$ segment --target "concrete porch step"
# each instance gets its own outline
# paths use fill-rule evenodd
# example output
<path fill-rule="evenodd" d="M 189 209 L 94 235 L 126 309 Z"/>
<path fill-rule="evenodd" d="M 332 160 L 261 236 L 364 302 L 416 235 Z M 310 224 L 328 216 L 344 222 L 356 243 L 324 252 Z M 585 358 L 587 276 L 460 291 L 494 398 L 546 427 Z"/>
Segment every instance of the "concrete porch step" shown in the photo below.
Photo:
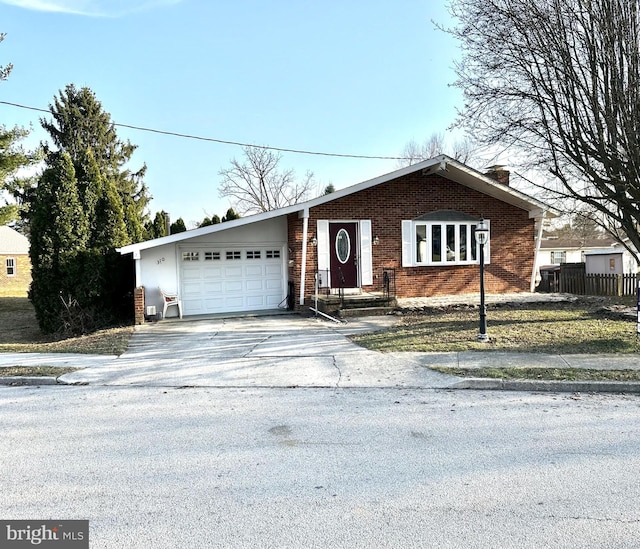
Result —
<path fill-rule="evenodd" d="M 341 300 L 339 296 L 334 294 L 330 295 L 324 295 L 318 297 L 317 307 L 319 311 L 331 315 L 344 317 L 349 316 L 355 317 L 360 316 L 379 315 L 383 315 L 393 310 L 397 305 L 397 299 L 394 297 L 386 297 L 381 294 L 368 293 L 364 294 L 347 295 Z M 312 299 L 307 301 L 309 306 L 316 307 Z"/>
<path fill-rule="evenodd" d="M 380 306 L 374 306 L 376 307 L 352 308 L 346 308 L 338 310 L 338 316 L 341 318 L 353 317 L 374 316 L 383 316 L 391 313 L 394 309 L 394 307 Z"/>

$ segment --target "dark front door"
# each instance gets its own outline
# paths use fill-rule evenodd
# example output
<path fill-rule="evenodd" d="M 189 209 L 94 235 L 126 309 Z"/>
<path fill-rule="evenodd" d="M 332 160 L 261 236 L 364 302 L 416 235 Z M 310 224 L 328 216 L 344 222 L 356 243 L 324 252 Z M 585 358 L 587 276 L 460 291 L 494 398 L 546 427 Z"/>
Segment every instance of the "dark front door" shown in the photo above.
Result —
<path fill-rule="evenodd" d="M 334 288 L 354 288 L 358 287 L 357 253 L 357 223 L 329 223 L 330 253 L 331 285 Z"/>

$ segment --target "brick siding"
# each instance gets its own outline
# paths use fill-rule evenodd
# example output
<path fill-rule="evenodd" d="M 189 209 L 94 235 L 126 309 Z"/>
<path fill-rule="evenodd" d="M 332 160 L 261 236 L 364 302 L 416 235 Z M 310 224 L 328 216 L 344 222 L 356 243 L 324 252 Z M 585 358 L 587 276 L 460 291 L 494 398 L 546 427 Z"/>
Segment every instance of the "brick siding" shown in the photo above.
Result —
<path fill-rule="evenodd" d="M 10 296 L 21 297 L 26 296 L 31 282 L 31 265 L 29 256 L 24 254 L 20 255 L 9 254 L 7 255 L 0 255 L 0 296 Z M 14 258 L 16 269 L 15 276 L 7 276 L 6 262 L 7 258 Z"/>
<path fill-rule="evenodd" d="M 410 220 L 436 210 L 454 210 L 466 213 L 479 219 L 483 217 L 491 221 L 491 263 L 486 266 L 485 290 L 490 293 L 529 291 L 534 259 L 535 241 L 534 220 L 529 218 L 528 212 L 437 175 L 423 175 L 420 171 L 410 174 L 321 205 L 311 209 L 309 220 L 309 238 L 316 235 L 317 220 L 356 220 L 369 219 L 372 223 L 372 238 L 378 237 L 380 244 L 372 246 L 374 283 L 362 289 L 366 291 L 378 291 L 382 289 L 382 268 L 394 268 L 396 273 L 396 293 L 398 297 L 417 297 L 439 295 L 473 293 L 479 291 L 479 270 L 477 265 L 461 266 L 448 266 L 402 267 L 402 220 Z M 290 257 L 293 261 L 289 274 L 296 286 L 296 296 L 298 296 L 301 271 L 302 227 L 304 222 L 295 215 L 289 215 L 288 222 Z M 312 294 L 317 261 L 316 248 L 308 246 L 305 284 L 307 297 Z"/>
<path fill-rule="evenodd" d="M 145 294 L 143 286 L 139 286 L 134 289 L 134 321 L 136 325 L 144 324 L 145 320 Z"/>

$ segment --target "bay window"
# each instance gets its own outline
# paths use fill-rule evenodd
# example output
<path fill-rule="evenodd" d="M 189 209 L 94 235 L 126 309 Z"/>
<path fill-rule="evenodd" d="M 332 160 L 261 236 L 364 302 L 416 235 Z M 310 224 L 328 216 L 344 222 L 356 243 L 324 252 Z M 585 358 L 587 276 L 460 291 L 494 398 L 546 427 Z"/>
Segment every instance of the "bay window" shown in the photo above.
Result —
<path fill-rule="evenodd" d="M 479 263 L 479 245 L 476 241 L 475 230 L 478 220 L 469 220 L 469 216 L 462 214 L 466 219 L 462 220 L 434 220 L 422 218 L 415 220 L 402 222 L 403 250 L 403 266 L 469 265 Z M 485 262 L 489 263 L 489 245 L 485 246 Z M 449 214 L 448 218 L 454 217 Z"/>

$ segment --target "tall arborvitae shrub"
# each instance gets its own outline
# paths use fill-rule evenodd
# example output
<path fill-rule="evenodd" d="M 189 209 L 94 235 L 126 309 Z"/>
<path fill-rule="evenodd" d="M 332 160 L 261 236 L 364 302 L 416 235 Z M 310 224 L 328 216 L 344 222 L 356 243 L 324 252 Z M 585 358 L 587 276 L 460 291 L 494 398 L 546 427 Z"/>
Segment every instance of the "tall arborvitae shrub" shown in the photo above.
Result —
<path fill-rule="evenodd" d="M 121 257 L 115 250 L 124 245 L 146 239 L 145 210 L 149 197 L 142 180 L 146 166 L 133 173 L 125 167 L 137 147 L 117 138 L 114 125 L 91 90 L 68 85 L 49 107 L 53 120 L 42 120 L 42 125 L 50 135 L 56 150 L 48 150 L 46 169 L 30 196 L 29 220 L 32 234 L 33 283 L 30 297 L 35 307 L 41 329 L 46 332 L 60 331 L 72 334 L 86 333 L 100 327 L 129 320 L 133 312 L 133 267 L 130 259 Z"/>

